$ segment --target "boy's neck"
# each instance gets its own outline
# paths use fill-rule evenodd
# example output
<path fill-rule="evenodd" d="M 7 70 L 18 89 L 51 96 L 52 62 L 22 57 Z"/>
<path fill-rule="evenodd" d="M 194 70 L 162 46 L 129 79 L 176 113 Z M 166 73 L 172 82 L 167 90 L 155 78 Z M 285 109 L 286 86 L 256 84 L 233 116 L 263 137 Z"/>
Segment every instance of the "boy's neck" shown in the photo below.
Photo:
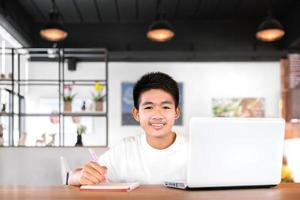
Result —
<path fill-rule="evenodd" d="M 176 138 L 176 134 L 173 132 L 171 132 L 171 133 L 162 138 L 158 138 L 150 137 L 146 136 L 147 143 L 152 147 L 156 149 L 163 150 L 161 149 L 165 149 L 167 148 L 173 144 Z"/>

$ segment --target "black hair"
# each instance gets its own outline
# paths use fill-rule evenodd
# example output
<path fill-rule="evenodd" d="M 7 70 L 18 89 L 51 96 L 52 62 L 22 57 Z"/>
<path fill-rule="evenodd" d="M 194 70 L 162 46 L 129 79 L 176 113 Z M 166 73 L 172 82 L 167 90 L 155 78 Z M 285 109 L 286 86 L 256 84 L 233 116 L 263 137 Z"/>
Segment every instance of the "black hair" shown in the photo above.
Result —
<path fill-rule="evenodd" d="M 134 87 L 133 92 L 134 107 L 139 110 L 139 103 L 141 94 L 146 91 L 153 89 L 160 89 L 170 94 L 173 98 L 175 102 L 175 108 L 177 108 L 179 103 L 179 91 L 177 82 L 170 76 L 167 74 L 160 72 L 152 72 L 144 75 L 137 81 Z"/>

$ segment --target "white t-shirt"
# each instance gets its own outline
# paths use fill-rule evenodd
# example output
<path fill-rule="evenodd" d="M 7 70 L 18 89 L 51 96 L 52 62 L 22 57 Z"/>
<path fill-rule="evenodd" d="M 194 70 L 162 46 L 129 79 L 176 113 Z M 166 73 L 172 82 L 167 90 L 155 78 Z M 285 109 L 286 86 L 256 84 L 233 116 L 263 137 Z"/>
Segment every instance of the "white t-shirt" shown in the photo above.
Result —
<path fill-rule="evenodd" d="M 160 150 L 153 148 L 147 143 L 145 134 L 140 134 L 140 135 L 123 139 L 122 142 L 109 150 L 99 158 L 99 164 L 108 167 L 107 177 L 109 181 L 116 182 L 132 182 L 136 181 L 142 184 L 162 184 L 166 181 L 172 181 L 185 180 L 186 176 L 187 154 L 187 143 L 184 138 L 184 137 L 177 134 L 174 143 L 166 149 Z"/>

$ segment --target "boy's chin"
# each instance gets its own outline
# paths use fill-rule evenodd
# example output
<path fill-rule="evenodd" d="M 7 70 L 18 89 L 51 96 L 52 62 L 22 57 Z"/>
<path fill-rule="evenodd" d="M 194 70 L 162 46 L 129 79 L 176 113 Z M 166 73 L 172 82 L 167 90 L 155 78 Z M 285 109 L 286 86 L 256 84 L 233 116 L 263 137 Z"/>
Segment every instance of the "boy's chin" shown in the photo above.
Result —
<path fill-rule="evenodd" d="M 155 130 L 151 130 L 147 135 L 154 138 L 163 138 L 170 134 L 171 132 L 172 134 L 172 131 L 158 130 L 160 131 Z"/>

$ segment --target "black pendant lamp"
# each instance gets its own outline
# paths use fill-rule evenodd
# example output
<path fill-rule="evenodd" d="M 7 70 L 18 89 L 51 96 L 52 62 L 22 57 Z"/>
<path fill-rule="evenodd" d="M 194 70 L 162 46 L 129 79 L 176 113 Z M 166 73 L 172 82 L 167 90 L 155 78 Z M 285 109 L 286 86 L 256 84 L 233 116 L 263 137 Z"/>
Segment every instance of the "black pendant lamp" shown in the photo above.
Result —
<path fill-rule="evenodd" d="M 153 41 L 158 42 L 164 42 L 169 40 L 173 38 L 175 34 L 174 30 L 173 30 L 172 26 L 168 21 L 164 19 L 165 14 L 162 10 L 161 12 L 161 1 L 159 0 L 158 2 L 157 9 L 159 13 L 159 18 L 153 22 L 152 23 L 149 27 L 147 34 L 147 38 L 148 38 Z"/>
<path fill-rule="evenodd" d="M 68 35 L 68 34 L 62 23 L 61 24 L 59 13 L 56 5 L 54 0 L 52 0 L 52 8 L 49 13 L 49 20 L 45 26 L 40 30 L 40 33 L 41 37 L 49 41 L 54 42 L 58 42 L 64 40 Z"/>
<path fill-rule="evenodd" d="M 285 32 L 283 27 L 279 21 L 272 17 L 271 18 L 271 13 L 269 10 L 268 16 L 259 26 L 256 34 L 256 38 L 264 42 L 271 42 L 276 41 L 280 39 L 284 36 Z"/>
<path fill-rule="evenodd" d="M 170 23 L 168 21 L 161 19 L 160 20 L 154 21 L 149 27 L 149 29 L 147 33 L 147 37 L 152 40 L 158 42 L 164 42 L 169 40 L 173 38 L 175 34 Z"/>

